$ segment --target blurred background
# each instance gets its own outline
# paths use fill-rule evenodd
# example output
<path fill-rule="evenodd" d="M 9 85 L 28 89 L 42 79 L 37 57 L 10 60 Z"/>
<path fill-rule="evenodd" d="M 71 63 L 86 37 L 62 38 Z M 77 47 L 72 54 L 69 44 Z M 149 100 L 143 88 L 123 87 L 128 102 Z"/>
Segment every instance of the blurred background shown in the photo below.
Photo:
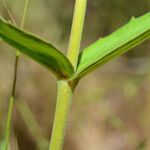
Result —
<path fill-rule="evenodd" d="M 150 150 L 150 41 L 146 41 L 141 45 L 133 49 L 124 55 L 110 62 L 99 69 L 83 78 L 76 89 L 74 98 L 72 104 L 65 141 L 64 150 Z M 19 65 L 16 96 L 15 107 L 13 115 L 13 131 L 11 137 L 11 150 L 47 150 L 48 145 L 51 134 L 54 114 L 56 101 L 56 91 L 57 89 L 55 77 L 40 65 L 23 55 L 20 57 Z M 81 49 L 86 47 L 100 37 L 104 37 L 129 21 L 132 16 L 139 17 L 150 10 L 150 0 L 88 0 L 87 13 L 85 20 L 85 25 Z M 66 53 L 71 25 L 74 4 L 75 0 L 31 0 L 25 25 L 25 30 L 29 31 L 49 41 L 64 53 Z M 2 42 L 0 44 L 0 137 L 2 141 L 4 131 L 9 97 L 11 92 L 13 75 L 13 69 L 15 57 L 15 49 Z M 19 27 L 21 20 L 24 4 L 24 0 L 5 0 Z M 7 12 L 0 2 L 0 13 L 5 19 L 9 20 Z"/>

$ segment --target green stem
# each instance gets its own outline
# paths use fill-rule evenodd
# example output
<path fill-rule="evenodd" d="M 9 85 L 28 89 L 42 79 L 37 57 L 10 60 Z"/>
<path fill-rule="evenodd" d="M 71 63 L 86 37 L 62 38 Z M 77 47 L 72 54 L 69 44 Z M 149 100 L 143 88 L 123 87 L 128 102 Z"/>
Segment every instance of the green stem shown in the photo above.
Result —
<path fill-rule="evenodd" d="M 75 70 L 76 70 L 78 59 L 79 52 L 81 43 L 81 40 L 83 28 L 85 15 L 86 10 L 87 0 L 76 0 L 75 8 L 74 13 L 72 27 L 71 31 L 69 44 L 68 49 L 68 57 L 70 60 Z"/>
<path fill-rule="evenodd" d="M 74 81 L 67 82 L 69 81 L 65 80 L 61 80 L 59 81 L 58 82 L 58 91 L 56 108 L 54 122 L 51 140 L 49 150 L 62 150 L 63 148 L 64 139 L 66 127 L 70 109 L 71 102 L 73 94 L 73 84 L 69 83 Z M 74 68 L 75 71 L 76 69 L 78 60 L 78 56 L 80 47 L 81 40 L 83 27 L 85 15 L 87 0 L 76 0 L 74 14 L 71 32 L 69 44 L 68 49 L 68 57 L 72 64 Z"/>
<path fill-rule="evenodd" d="M 54 123 L 53 127 L 53 131 L 51 140 L 49 150 L 62 150 L 63 143 L 64 139 L 65 132 L 67 121 L 68 116 L 70 108 L 71 101 L 72 97 L 72 90 L 70 86 L 67 81 L 63 80 L 59 80 L 61 81 L 58 81 L 58 91 L 56 108 L 55 115 Z"/>
<path fill-rule="evenodd" d="M 8 112 L 7 117 L 6 123 L 6 127 L 5 131 L 6 129 L 5 134 L 5 145 L 4 150 L 7 150 L 8 149 L 8 145 L 10 136 L 10 132 L 12 117 L 12 115 L 14 103 L 14 97 L 10 97 L 9 104 Z"/>
<path fill-rule="evenodd" d="M 28 7 L 29 5 L 29 0 L 25 0 L 25 2 L 23 14 L 21 24 L 20 28 L 21 27 L 22 30 L 24 27 L 25 21 Z"/>
<path fill-rule="evenodd" d="M 12 122 L 12 118 L 14 103 L 14 99 L 16 87 L 17 74 L 18 66 L 19 57 L 19 53 L 17 50 L 16 55 L 14 69 L 14 76 L 13 80 L 12 91 L 11 96 L 9 102 L 8 111 L 6 123 L 5 136 L 5 150 L 9 149 L 8 148 L 9 141 L 10 137 L 11 127 Z M 22 20 L 21 23 L 21 28 L 23 29 L 25 21 L 27 9 L 28 8 L 29 0 L 26 0 L 25 3 L 23 14 Z M 8 8 L 7 9 L 7 5 L 5 4 L 10 17 L 14 24 L 16 24 Z"/>

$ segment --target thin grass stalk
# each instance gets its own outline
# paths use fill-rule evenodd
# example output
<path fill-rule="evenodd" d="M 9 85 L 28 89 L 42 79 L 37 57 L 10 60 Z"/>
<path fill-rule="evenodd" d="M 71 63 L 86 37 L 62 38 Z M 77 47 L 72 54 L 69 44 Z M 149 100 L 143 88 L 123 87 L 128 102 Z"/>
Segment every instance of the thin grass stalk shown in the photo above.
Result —
<path fill-rule="evenodd" d="M 40 127 L 34 115 L 31 110 L 26 101 L 22 100 L 18 100 L 20 101 L 17 101 L 17 103 L 15 103 L 17 109 L 29 131 L 35 142 L 39 150 L 44 150 L 48 148 L 49 142 L 44 135 L 43 132 L 42 128 Z"/>
<path fill-rule="evenodd" d="M 6 0 L 2 0 L 0 1 L 1 3 L 4 7 L 7 12 L 9 17 L 11 21 L 14 25 L 17 25 L 13 17 L 13 16 L 10 11 L 7 5 Z"/>
<path fill-rule="evenodd" d="M 10 138 L 11 128 L 12 122 L 12 118 L 14 103 L 14 99 L 16 87 L 17 75 L 18 65 L 19 57 L 19 53 L 17 50 L 16 55 L 14 69 L 14 75 L 12 89 L 11 96 L 9 102 L 7 117 L 6 123 L 5 134 L 5 150 L 9 149 L 8 148 L 8 146 Z M 25 3 L 24 8 L 23 15 L 21 23 L 21 28 L 23 29 L 25 21 L 27 10 L 29 2 L 29 0 L 26 0 Z M 15 25 L 16 25 L 15 21 L 14 21 L 13 17 L 10 12 L 6 4 L 7 3 L 3 3 L 5 4 L 5 8 L 6 8 L 10 17 L 10 18 Z"/>

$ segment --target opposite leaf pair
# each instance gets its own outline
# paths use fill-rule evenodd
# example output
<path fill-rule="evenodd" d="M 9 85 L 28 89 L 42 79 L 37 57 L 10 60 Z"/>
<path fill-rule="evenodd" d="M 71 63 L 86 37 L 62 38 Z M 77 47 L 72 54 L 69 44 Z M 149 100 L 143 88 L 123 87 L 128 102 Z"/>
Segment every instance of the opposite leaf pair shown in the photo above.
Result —
<path fill-rule="evenodd" d="M 8 23 L 1 18 L 0 19 L 0 38 L 12 46 L 16 48 L 21 52 L 27 55 L 39 63 L 43 65 L 55 74 L 58 79 L 62 78 L 67 79 L 73 79 L 80 78 L 99 67 L 101 65 L 107 62 L 116 56 L 120 55 L 144 41 L 150 37 L 150 12 L 138 18 L 132 18 L 130 22 L 119 29 L 110 35 L 104 38 L 101 38 L 91 45 L 83 50 L 79 57 L 78 66 L 75 72 L 72 65 L 66 56 L 59 51 L 53 46 L 49 43 L 27 32 L 23 31 L 12 25 Z"/>

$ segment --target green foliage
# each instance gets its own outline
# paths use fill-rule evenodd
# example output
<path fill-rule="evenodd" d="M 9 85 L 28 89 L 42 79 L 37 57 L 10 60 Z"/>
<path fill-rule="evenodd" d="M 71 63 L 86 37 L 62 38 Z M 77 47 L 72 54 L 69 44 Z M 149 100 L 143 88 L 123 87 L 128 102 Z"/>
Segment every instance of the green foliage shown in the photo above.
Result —
<path fill-rule="evenodd" d="M 0 17 L 0 38 L 6 42 L 10 45 L 16 48 L 21 52 L 27 55 L 38 62 L 39 63 L 43 65 L 51 71 L 59 78 L 67 78 L 72 76 L 74 71 L 73 72 L 73 68 L 66 56 L 65 56 L 53 46 L 49 43 L 31 34 L 21 30 L 14 26 L 8 23 L 2 19 Z"/>
<path fill-rule="evenodd" d="M 74 80 L 78 79 L 96 69 L 101 65 L 122 54 L 141 43 L 150 37 L 150 12 L 136 19 L 132 18 L 130 22 L 113 33 L 105 38 L 101 38 L 91 45 L 83 50 L 83 51 L 78 58 L 78 53 L 80 46 L 82 34 L 85 13 L 87 0 L 76 0 L 73 22 L 68 51 L 68 58 L 59 51 L 51 44 L 35 36 L 12 25 L 0 17 L 0 38 L 7 43 L 44 66 L 54 73 L 58 79 L 58 87 L 57 102 L 52 136 L 50 145 L 49 150 L 62 150 L 64 139 L 68 115 L 70 108 L 71 100 L 73 95 L 74 89 Z M 8 113 L 8 128 L 10 129 L 13 106 L 10 102 L 10 110 Z M 6 150 L 9 140 L 9 131 L 11 130 L 6 130 Z M 0 149 L 2 149 L 3 144 L 0 143 Z M 76 65 L 78 61 L 77 71 L 76 69 Z M 11 97 L 11 102 L 15 97 Z M 25 19 L 25 12 L 23 17 Z M 28 0 L 26 2 L 28 5 Z M 31 119 L 33 118 L 31 115 Z M 76 70 L 76 72 L 73 71 Z"/>
<path fill-rule="evenodd" d="M 104 38 L 101 38 L 91 45 L 83 50 L 83 51 L 80 55 L 79 64 L 78 62 L 77 72 L 73 78 L 80 78 L 83 76 L 96 69 L 100 66 L 113 59 L 113 58 L 122 54 L 141 43 L 150 37 L 150 12 L 138 18 L 132 18 L 130 22 L 119 29 L 110 35 Z M 72 77 L 74 72 L 71 64 L 67 58 L 53 46 L 51 44 L 40 39 L 31 34 L 21 30 L 8 23 L 2 19 L 0 19 L 0 37 L 9 44 L 16 48 L 20 51 L 27 55 L 46 67 L 50 70 L 59 78 L 68 78 Z"/>
<path fill-rule="evenodd" d="M 80 55 L 80 58 L 77 70 L 76 77 L 82 78 L 81 77 L 96 69 L 101 65 L 102 65 L 111 60 L 115 57 L 124 53 L 131 49 L 150 37 L 150 13 L 148 13 L 144 15 L 143 16 L 136 19 L 134 18 L 132 18 L 130 22 L 119 29 L 110 35 L 104 38 L 101 38 L 97 41 L 85 49 L 83 51 Z"/>

